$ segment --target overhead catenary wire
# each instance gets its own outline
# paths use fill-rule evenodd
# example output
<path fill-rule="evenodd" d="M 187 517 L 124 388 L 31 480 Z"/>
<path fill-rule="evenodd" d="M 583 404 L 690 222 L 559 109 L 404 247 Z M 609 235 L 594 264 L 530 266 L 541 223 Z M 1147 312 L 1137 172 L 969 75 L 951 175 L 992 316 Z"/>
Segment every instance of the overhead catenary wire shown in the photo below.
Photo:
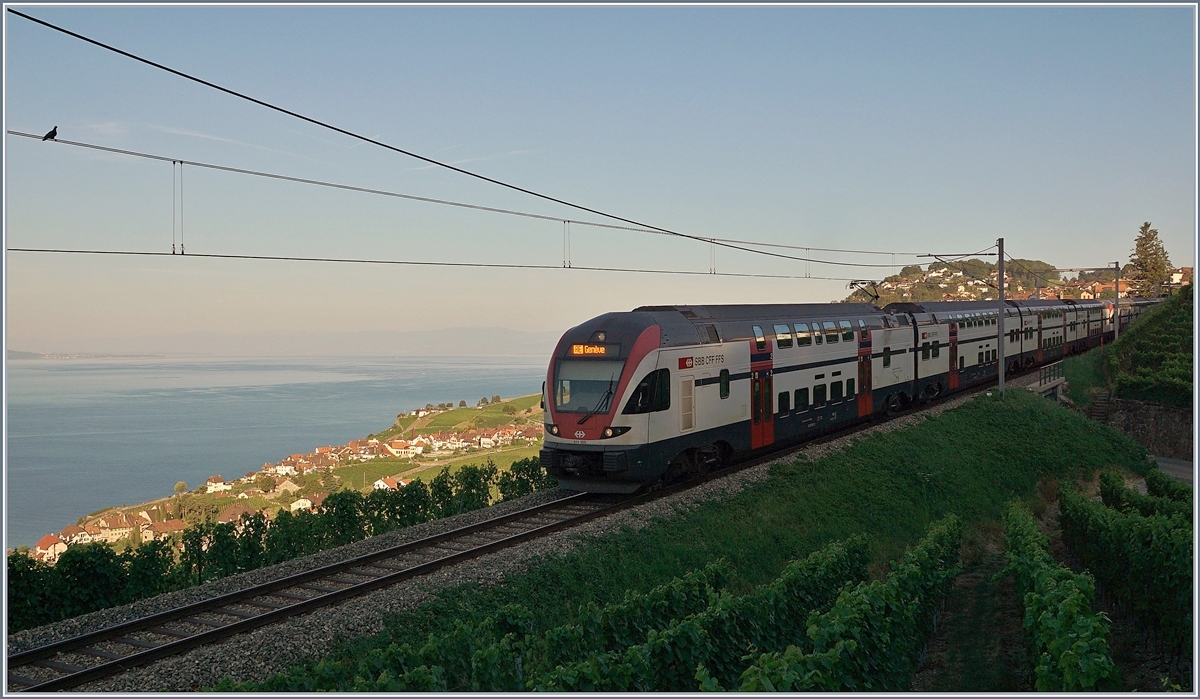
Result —
<path fill-rule="evenodd" d="M 236 254 L 208 253 L 192 253 L 187 258 L 197 258 L 334 263 L 443 267 L 548 270 L 560 270 L 563 266 L 547 264 L 491 263 L 378 259 Z M 832 281 L 851 281 L 847 278 L 825 277 L 806 277 L 797 275 L 657 269 L 631 268 L 575 265 L 568 270 L 673 275 L 696 275 L 770 279 L 812 279 Z M 172 253 L 156 251 L 40 248 L 9 247 L 6 252 L 44 253 L 152 257 L 170 257 Z"/>
<path fill-rule="evenodd" d="M 798 261 L 814 262 L 803 258 L 717 241 L 648 224 L 578 204 L 474 172 L 406 150 L 256 98 L 115 47 L 8 7 L 8 12 L 53 30 L 210 88 L 266 108 L 341 134 L 415 159 L 502 187 L 565 206 L 635 226 L 654 230 L 665 234 L 703 242 L 712 242 L 717 245 L 750 253 Z M 824 264 L 851 266 L 873 266 L 823 261 Z"/>
<path fill-rule="evenodd" d="M 63 139 L 57 139 L 53 143 L 172 163 L 214 170 L 310 185 L 455 207 L 554 222 L 666 236 L 672 236 L 659 230 L 572 219 L 403 193 L 386 190 L 344 184 L 216 164 Z M 734 239 L 697 237 L 711 246 L 724 242 L 747 246 L 854 254 L 918 256 L 922 253 L 855 250 L 823 248 Z M 812 263 L 860 267 L 890 267 L 894 265 L 833 261 L 789 256 L 790 259 Z M 34 134 L 8 129 L 10 135 L 41 140 Z"/>

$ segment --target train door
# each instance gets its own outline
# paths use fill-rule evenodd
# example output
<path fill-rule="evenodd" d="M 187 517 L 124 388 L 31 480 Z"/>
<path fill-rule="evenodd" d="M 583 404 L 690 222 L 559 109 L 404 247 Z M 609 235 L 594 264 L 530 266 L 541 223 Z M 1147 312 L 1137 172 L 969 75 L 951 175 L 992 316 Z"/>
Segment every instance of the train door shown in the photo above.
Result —
<path fill-rule="evenodd" d="M 1043 363 L 1044 359 L 1043 323 L 1043 315 L 1040 311 L 1037 315 L 1037 330 L 1036 363 L 1039 364 Z"/>
<path fill-rule="evenodd" d="M 859 320 L 858 369 L 857 413 L 859 417 L 865 417 L 871 415 L 874 409 L 872 391 L 872 348 L 871 333 L 869 329 L 865 327 L 865 323 Z"/>
<path fill-rule="evenodd" d="M 959 385 L 958 339 L 958 332 L 959 324 L 952 320 L 949 324 L 949 338 L 948 342 L 949 364 L 949 375 L 948 380 L 949 390 L 954 391 L 958 389 Z"/>
<path fill-rule="evenodd" d="M 773 444 L 773 382 L 770 370 L 752 371 L 751 384 L 751 411 L 752 415 L 751 426 L 751 448 L 757 448 Z"/>

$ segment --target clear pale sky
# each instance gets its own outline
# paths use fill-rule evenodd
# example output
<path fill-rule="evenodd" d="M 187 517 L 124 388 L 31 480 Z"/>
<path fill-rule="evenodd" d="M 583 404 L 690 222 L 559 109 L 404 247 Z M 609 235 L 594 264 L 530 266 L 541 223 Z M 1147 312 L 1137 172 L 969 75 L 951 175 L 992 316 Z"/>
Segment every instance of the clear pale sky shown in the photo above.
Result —
<path fill-rule="evenodd" d="M 1192 264 L 1196 236 L 1195 17 L 1192 7 L 70 7 L 14 6 L 29 14 L 236 90 L 412 151 L 567 200 L 687 234 L 810 246 L 910 252 L 967 253 L 1005 239 L 1008 253 L 1073 268 L 1127 261 L 1139 224 L 1151 220 L 1176 265 Z M 6 279 L 8 348 L 38 351 L 83 351 L 100 340 L 135 353 L 149 336 L 190 334 L 198 351 L 224 351 L 224 336 L 497 326 L 555 333 L 602 312 L 665 303 L 821 302 L 846 296 L 845 282 L 639 275 L 562 270 L 530 271 L 8 253 Z M 602 219 L 463 177 L 232 98 L 5 13 L 5 129 L 41 134 L 57 124 L 59 137 L 172 157 L 577 219 Z M 562 264 L 562 224 L 189 168 L 183 177 L 187 252 Z M 6 135 L 5 152 L 6 246 L 169 251 L 171 242 L 172 166 Z M 636 233 L 573 227 L 572 264 L 707 271 L 708 245 Z M 818 266 L 718 249 L 718 271 L 879 279 L 892 269 Z M 812 258 L 891 264 L 892 258 L 813 252 Z"/>

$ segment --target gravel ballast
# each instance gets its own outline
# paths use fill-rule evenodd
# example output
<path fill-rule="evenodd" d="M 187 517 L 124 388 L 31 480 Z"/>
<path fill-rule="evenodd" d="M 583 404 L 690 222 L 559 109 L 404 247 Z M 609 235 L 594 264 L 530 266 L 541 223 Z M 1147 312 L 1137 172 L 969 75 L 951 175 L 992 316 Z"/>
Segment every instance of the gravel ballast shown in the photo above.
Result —
<path fill-rule="evenodd" d="M 627 527 L 638 530 L 656 518 L 670 518 L 697 502 L 727 498 L 750 484 L 767 478 L 771 464 L 793 461 L 799 454 L 813 461 L 846 447 L 849 443 L 870 435 L 905 428 L 973 399 L 974 393 L 950 399 L 917 413 L 902 416 L 842 437 L 800 448 L 776 459 L 627 510 L 397 584 L 345 602 L 275 624 L 77 688 L 81 691 L 195 691 L 211 686 L 227 675 L 236 681 L 261 681 L 301 660 L 325 657 L 339 640 L 378 632 L 387 616 L 413 608 L 432 598 L 441 590 L 471 582 L 486 585 L 501 583 L 506 576 L 523 572 L 531 561 L 542 556 L 564 554 L 594 538 Z M 228 577 L 199 586 L 14 634 L 8 637 L 9 654 L 34 647 L 286 576 L 572 495 L 571 491 L 549 490 L 476 511 L 399 530 L 275 566 Z"/>

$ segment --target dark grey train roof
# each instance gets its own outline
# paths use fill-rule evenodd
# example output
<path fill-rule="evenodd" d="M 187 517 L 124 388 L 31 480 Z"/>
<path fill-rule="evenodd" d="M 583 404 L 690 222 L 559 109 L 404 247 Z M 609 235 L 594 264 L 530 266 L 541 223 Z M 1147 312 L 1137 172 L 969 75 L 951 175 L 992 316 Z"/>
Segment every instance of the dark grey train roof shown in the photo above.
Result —
<path fill-rule="evenodd" d="M 759 304 L 680 306 L 645 306 L 636 308 L 631 312 L 648 312 L 652 313 L 677 312 L 689 320 L 698 321 L 744 321 L 776 318 L 875 315 L 884 314 L 882 310 L 870 304 L 854 303 L 823 303 L 819 304 Z"/>

